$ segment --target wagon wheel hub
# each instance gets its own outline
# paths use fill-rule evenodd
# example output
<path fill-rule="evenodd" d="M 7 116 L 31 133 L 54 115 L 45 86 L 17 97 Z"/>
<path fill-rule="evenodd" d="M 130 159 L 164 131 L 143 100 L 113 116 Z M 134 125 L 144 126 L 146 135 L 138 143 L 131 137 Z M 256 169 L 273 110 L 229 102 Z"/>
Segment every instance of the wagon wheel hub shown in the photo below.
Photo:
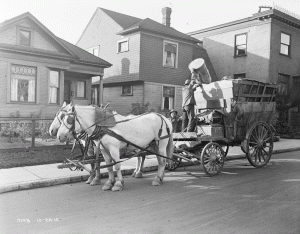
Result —
<path fill-rule="evenodd" d="M 210 161 L 213 162 L 215 162 L 217 159 L 217 154 L 215 153 L 211 153 L 210 157 Z"/>
<path fill-rule="evenodd" d="M 262 139 L 258 140 L 258 142 L 257 146 L 260 150 L 261 149 L 264 147 L 264 141 L 265 140 Z"/>

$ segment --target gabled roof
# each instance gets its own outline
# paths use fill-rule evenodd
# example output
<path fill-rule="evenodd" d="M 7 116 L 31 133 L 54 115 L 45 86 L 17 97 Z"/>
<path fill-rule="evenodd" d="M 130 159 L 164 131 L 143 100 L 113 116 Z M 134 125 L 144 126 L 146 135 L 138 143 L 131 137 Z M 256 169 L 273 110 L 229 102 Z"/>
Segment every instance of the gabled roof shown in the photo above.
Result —
<path fill-rule="evenodd" d="M 123 35 L 137 31 L 146 31 L 154 33 L 161 35 L 177 38 L 189 41 L 195 43 L 199 43 L 200 41 L 199 40 L 180 32 L 173 28 L 157 22 L 151 19 L 147 18 L 143 20 L 142 20 L 131 26 L 125 29 L 121 32 L 118 34 Z"/>
<path fill-rule="evenodd" d="M 110 67 L 111 64 L 102 59 L 97 57 L 78 47 L 56 36 L 29 12 L 27 12 L 13 18 L 0 23 L 0 31 L 3 31 L 10 27 L 13 24 L 21 20 L 26 19 L 32 21 L 36 25 L 48 35 L 60 46 L 66 51 L 66 54 L 39 49 L 30 47 L 25 47 L 17 45 L 12 45 L 0 43 L 0 49 L 8 50 L 10 51 L 22 53 L 28 53 L 45 56 L 57 57 L 70 60 L 75 63 L 77 62 L 87 64 L 92 64 L 104 67 Z"/>
<path fill-rule="evenodd" d="M 124 29 L 125 29 L 138 22 L 142 20 L 142 19 L 134 17 L 120 13 L 109 10 L 102 8 L 98 8 L 100 9 L 104 12 L 109 16 Z"/>
<path fill-rule="evenodd" d="M 160 35 L 172 37 L 189 41 L 194 43 L 198 43 L 201 42 L 197 39 L 196 39 L 178 31 L 173 28 L 157 22 L 153 20 L 148 18 L 144 19 L 141 19 L 123 14 L 102 8 L 99 8 L 109 16 L 125 30 L 123 30 L 117 34 L 124 35 L 137 31 L 146 31 L 158 34 Z"/>

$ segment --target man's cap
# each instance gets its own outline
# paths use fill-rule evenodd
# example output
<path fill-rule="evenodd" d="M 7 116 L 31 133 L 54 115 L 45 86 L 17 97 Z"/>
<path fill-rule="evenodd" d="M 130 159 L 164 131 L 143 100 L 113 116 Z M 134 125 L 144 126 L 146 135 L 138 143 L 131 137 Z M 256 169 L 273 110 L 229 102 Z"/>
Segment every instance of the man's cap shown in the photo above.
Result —
<path fill-rule="evenodd" d="M 186 85 L 190 84 L 190 80 L 188 78 L 184 83 L 184 85 Z"/>

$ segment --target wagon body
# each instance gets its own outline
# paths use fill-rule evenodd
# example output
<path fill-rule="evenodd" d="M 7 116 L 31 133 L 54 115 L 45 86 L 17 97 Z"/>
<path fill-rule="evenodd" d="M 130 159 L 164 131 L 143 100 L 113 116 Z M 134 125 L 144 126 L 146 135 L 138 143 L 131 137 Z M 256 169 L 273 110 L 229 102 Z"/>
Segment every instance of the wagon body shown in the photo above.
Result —
<path fill-rule="evenodd" d="M 191 152 L 193 156 L 200 160 L 207 174 L 211 175 L 219 173 L 224 163 L 224 158 L 228 151 L 228 145 L 241 145 L 242 149 L 246 154 L 249 161 L 254 167 L 262 167 L 266 165 L 270 159 L 273 149 L 273 144 L 272 131 L 270 124 L 273 119 L 276 105 L 275 97 L 278 85 L 265 83 L 253 80 L 243 79 L 237 79 L 235 80 L 224 80 L 215 82 L 198 87 L 194 93 L 196 102 L 196 121 L 195 132 L 189 133 L 174 133 L 173 137 L 175 144 L 175 152 Z"/>

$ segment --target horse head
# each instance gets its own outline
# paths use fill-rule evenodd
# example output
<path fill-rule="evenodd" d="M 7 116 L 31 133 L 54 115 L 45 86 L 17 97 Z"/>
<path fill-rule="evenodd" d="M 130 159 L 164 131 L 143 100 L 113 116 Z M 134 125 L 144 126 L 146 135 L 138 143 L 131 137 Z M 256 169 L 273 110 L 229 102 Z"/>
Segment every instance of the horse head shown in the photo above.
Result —
<path fill-rule="evenodd" d="M 77 119 L 75 108 L 73 105 L 69 104 L 69 105 L 65 107 L 65 113 L 62 120 L 59 128 L 57 132 L 57 139 L 58 139 L 62 142 L 66 141 L 68 139 L 72 138 L 75 132 L 79 132 L 81 131 L 80 126 Z"/>
<path fill-rule="evenodd" d="M 72 104 L 68 104 L 68 106 L 65 101 L 62 106 L 56 114 L 53 121 L 50 126 L 49 130 L 49 134 L 52 136 L 56 136 L 58 130 L 61 125 L 63 119 L 67 111 L 66 112 L 67 107 L 71 105 Z"/>

